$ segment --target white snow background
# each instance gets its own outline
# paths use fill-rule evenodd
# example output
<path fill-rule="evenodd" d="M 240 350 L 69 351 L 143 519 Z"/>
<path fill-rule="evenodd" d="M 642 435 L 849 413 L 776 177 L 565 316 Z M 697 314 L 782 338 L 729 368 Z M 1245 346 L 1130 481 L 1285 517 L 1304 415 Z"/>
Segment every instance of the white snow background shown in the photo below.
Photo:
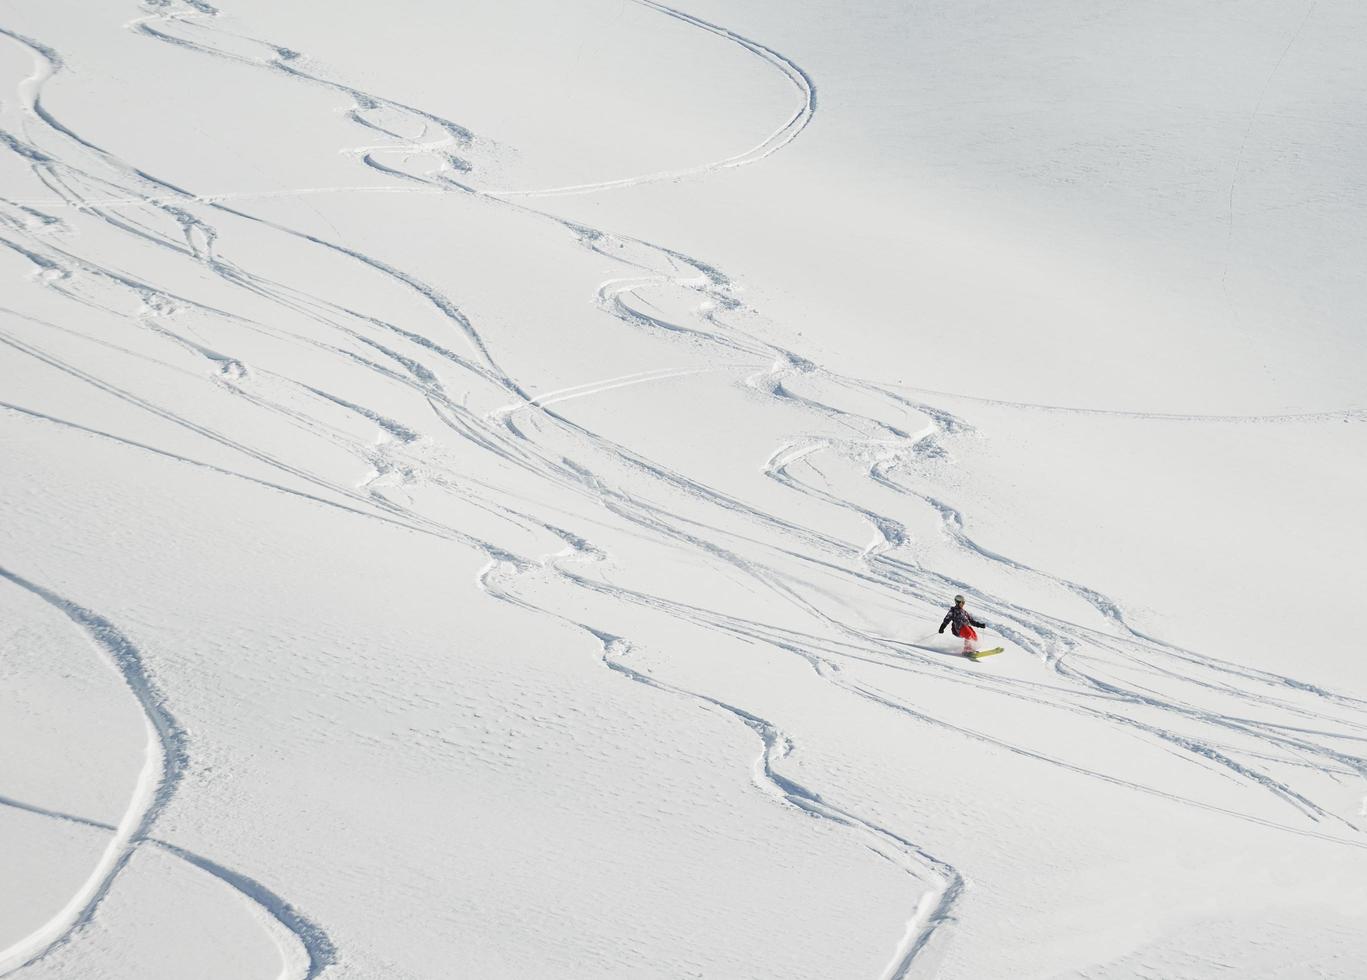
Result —
<path fill-rule="evenodd" d="M 494 3 L 146 0 L 0 0 L 0 975 L 18 980 L 592 978 L 1362 977 L 1367 956 L 1367 679 L 1361 640 L 1367 495 L 1367 7 L 1347 0 L 1043 0 L 1039 2 L 504 0 Z M 1006 653 L 973 663 L 936 626 L 957 591 Z"/>

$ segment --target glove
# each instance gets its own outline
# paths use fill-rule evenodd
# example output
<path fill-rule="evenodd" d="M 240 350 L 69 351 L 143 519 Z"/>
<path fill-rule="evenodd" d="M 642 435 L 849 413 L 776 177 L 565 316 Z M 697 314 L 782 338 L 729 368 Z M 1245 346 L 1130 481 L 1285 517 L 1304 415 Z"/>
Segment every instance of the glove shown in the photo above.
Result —
<path fill-rule="evenodd" d="M 941 626 L 937 632 L 942 635 L 944 631 L 944 626 Z"/>

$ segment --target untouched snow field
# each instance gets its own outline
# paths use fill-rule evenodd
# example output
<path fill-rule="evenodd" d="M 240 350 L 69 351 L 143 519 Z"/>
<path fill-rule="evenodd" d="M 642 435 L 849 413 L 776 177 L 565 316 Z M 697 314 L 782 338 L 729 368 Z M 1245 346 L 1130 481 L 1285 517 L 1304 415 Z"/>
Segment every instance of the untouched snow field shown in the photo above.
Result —
<path fill-rule="evenodd" d="M 1358 632 L 1367 548 L 1366 6 L 1345 2 L 926 2 L 504 0 L 498 4 L 0 0 L 0 976 L 21 980 L 583 978 L 1361 977 L 1367 958 L 1367 673 Z M 1005 654 L 971 663 L 936 626 L 958 591 Z"/>

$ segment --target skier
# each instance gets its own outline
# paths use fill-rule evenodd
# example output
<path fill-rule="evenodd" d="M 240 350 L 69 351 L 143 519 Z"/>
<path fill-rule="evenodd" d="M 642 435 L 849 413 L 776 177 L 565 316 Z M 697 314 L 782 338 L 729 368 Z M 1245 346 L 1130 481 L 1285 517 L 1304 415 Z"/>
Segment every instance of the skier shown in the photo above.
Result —
<path fill-rule="evenodd" d="M 973 657 L 978 653 L 976 643 L 978 636 L 974 628 L 985 628 L 986 624 L 973 618 L 965 609 L 965 597 L 957 594 L 954 599 L 954 605 L 947 613 L 939 628 L 938 632 L 942 634 L 947 626 L 951 626 L 952 634 L 963 639 L 963 655 Z"/>

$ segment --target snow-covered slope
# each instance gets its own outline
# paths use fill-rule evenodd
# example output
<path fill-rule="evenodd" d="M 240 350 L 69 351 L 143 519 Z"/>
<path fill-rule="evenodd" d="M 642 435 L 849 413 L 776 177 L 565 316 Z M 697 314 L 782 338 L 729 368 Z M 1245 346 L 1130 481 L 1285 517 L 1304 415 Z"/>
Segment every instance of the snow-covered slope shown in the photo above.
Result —
<path fill-rule="evenodd" d="M 101 4 L 7 0 L 0 14 L 0 976 L 22 978 L 871 977 L 1357 976 L 1367 953 L 1367 680 L 1351 619 L 1365 587 L 1367 430 L 1362 150 L 1367 78 L 1355 45 L 1367 15 L 1350 4 L 859 4 L 516 0 L 482 5 L 170 0 Z M 936 627 L 957 591 L 1007 653 L 972 663 Z"/>

